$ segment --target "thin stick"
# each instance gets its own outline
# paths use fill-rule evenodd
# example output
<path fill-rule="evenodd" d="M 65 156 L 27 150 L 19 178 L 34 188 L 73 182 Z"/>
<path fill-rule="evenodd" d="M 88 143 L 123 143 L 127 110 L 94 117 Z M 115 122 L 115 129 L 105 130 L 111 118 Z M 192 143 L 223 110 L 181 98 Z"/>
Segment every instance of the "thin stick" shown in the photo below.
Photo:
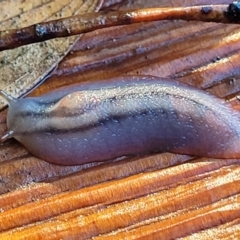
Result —
<path fill-rule="evenodd" d="M 240 2 L 234 2 L 228 5 L 211 5 L 187 7 L 169 8 L 152 8 L 135 10 L 117 11 L 106 13 L 102 12 L 96 13 L 90 13 L 56 20 L 32 25 L 31 26 L 16 30 L 11 30 L 0 32 L 0 51 L 15 48 L 24 45 L 59 37 L 63 37 L 80 34 L 93 31 L 97 29 L 120 25 L 124 25 L 141 22 L 145 22 L 161 20 L 168 20 L 179 19 L 188 21 L 193 20 L 209 22 L 230 23 L 240 23 Z"/>

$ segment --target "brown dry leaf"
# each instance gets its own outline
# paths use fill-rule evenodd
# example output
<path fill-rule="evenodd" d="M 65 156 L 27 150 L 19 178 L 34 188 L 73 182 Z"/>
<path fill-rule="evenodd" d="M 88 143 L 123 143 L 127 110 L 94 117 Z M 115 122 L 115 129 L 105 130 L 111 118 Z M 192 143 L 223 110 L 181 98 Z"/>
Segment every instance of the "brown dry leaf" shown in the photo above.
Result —
<path fill-rule="evenodd" d="M 59 62 L 67 53 L 71 47 L 79 37 L 76 36 L 60 39 L 55 39 L 44 42 L 21 47 L 11 50 L 0 52 L 0 88 L 15 97 L 19 97 L 38 84 L 46 77 L 48 73 L 56 67 Z M 53 1 L 45 0 L 35 0 L 31 2 L 10 0 L 1 2 L 0 8 L 0 12 L 5 14 L 0 14 L 0 31 L 9 29 L 20 28 L 40 22 L 61 17 L 67 17 L 76 14 L 95 11 L 98 10 L 102 2 L 101 0 L 78 1 L 66 0 L 57 0 Z M 5 102 L 1 97 L 0 108 L 5 107 Z"/>

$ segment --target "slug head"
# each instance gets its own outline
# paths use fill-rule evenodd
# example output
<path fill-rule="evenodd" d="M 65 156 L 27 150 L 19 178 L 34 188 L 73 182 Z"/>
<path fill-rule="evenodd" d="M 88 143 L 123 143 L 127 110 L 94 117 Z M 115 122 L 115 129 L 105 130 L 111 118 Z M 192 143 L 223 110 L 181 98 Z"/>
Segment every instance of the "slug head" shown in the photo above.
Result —
<path fill-rule="evenodd" d="M 0 138 L 2 142 L 8 139 L 13 137 L 17 139 L 18 139 L 19 135 L 20 134 L 28 131 L 29 129 L 30 124 L 29 123 L 33 119 L 29 119 L 29 115 L 31 118 L 31 114 L 33 110 L 38 108 L 38 104 L 31 98 L 28 98 L 16 99 L 12 97 L 5 92 L 1 90 L 0 91 L 0 95 L 6 99 L 8 103 L 9 109 L 8 107 L 7 119 L 7 123 L 8 131 L 5 135 Z M 25 116 L 27 115 L 28 117 Z"/>
<path fill-rule="evenodd" d="M 11 96 L 7 94 L 7 93 L 2 90 L 0 90 L 0 94 L 7 102 L 9 107 L 16 102 L 17 102 L 17 100 Z M 3 142 L 8 139 L 12 137 L 13 133 L 14 133 L 13 130 L 9 130 L 8 132 L 1 137 L 1 142 Z"/>

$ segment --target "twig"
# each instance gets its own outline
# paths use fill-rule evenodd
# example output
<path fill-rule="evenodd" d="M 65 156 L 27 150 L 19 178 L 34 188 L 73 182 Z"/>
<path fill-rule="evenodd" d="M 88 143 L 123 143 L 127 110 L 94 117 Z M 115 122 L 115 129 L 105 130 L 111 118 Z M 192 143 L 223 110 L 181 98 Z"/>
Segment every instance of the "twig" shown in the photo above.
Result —
<path fill-rule="evenodd" d="M 0 32 L 0 51 L 15 48 L 24 45 L 59 37 L 63 37 L 80 34 L 93 31 L 97 29 L 120 25 L 125 25 L 135 23 L 162 20 L 170 20 L 179 19 L 188 21 L 193 20 L 209 22 L 230 23 L 240 23 L 240 2 L 234 2 L 228 5 L 211 5 L 187 7 L 169 8 L 152 8 L 135 10 L 117 11 L 106 13 L 102 12 L 96 13 L 90 13 L 56 20 L 32 25 L 21 29 L 11 30 Z"/>

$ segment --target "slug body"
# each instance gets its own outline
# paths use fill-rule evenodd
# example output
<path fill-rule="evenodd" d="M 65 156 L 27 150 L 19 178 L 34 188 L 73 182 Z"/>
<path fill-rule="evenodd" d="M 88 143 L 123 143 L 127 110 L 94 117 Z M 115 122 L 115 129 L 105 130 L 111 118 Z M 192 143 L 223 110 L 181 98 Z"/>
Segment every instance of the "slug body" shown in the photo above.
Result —
<path fill-rule="evenodd" d="M 117 157 L 158 152 L 169 152 L 207 157 L 222 158 L 240 158 L 240 118 L 238 112 L 234 110 L 225 102 L 203 91 L 173 80 L 164 80 L 156 77 L 142 76 L 134 77 L 126 76 L 110 81 L 106 81 L 76 85 L 46 94 L 40 97 L 26 98 L 15 100 L 10 99 L 7 120 L 9 132 L 4 138 L 13 137 L 23 144 L 32 154 L 42 159 L 55 164 L 70 165 L 113 159 Z"/>

